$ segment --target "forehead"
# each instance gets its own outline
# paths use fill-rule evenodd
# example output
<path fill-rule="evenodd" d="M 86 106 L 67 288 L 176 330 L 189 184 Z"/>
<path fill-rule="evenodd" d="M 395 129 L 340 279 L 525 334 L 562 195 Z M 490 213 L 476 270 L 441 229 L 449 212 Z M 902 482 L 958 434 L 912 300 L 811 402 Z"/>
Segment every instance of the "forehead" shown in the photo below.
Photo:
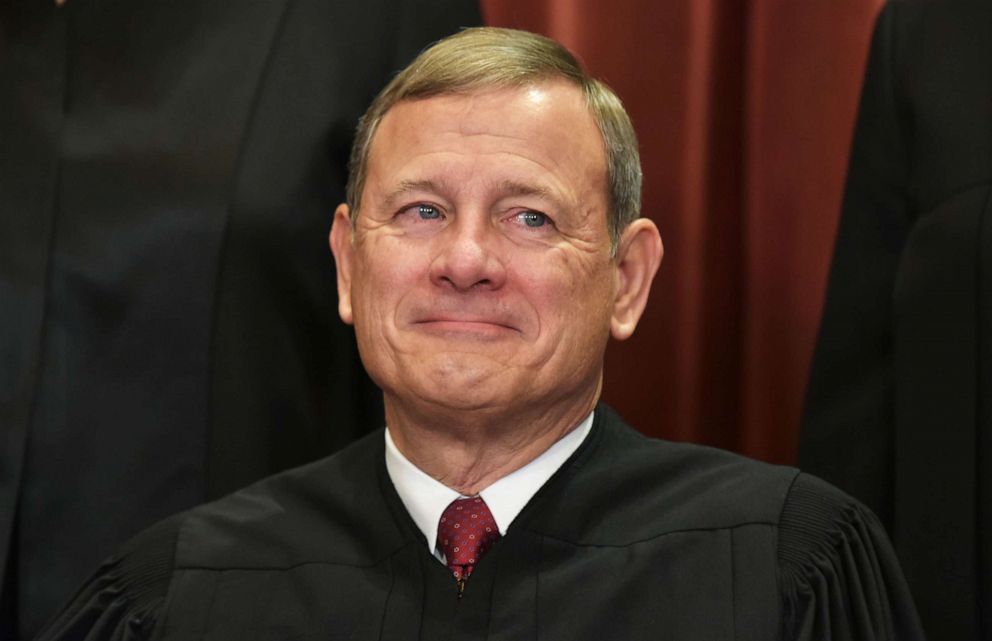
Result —
<path fill-rule="evenodd" d="M 579 88 L 561 80 L 529 86 L 486 90 L 463 94 L 449 94 L 398 103 L 384 115 L 370 147 L 367 189 L 374 184 L 422 180 L 430 177 L 422 174 L 449 174 L 454 181 L 486 181 L 496 184 L 540 183 L 539 188 L 574 192 L 597 191 L 606 196 L 606 153 L 601 134 Z"/>

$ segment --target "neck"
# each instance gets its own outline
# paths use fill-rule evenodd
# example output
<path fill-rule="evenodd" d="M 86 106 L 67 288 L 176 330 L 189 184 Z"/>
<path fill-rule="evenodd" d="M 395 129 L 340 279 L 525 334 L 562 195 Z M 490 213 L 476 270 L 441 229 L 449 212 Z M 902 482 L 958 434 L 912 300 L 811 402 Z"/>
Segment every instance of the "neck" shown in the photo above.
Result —
<path fill-rule="evenodd" d="M 394 443 L 404 456 L 420 469 L 440 482 L 466 496 L 476 495 L 497 480 L 512 473 L 535 459 L 579 424 L 592 410 L 599 395 L 598 387 L 593 395 L 580 401 L 574 399 L 560 408 L 546 408 L 536 411 L 518 410 L 514 412 L 481 410 L 463 411 L 454 410 L 442 411 L 431 407 L 429 411 L 419 411 L 387 395 L 385 401 L 387 423 Z"/>

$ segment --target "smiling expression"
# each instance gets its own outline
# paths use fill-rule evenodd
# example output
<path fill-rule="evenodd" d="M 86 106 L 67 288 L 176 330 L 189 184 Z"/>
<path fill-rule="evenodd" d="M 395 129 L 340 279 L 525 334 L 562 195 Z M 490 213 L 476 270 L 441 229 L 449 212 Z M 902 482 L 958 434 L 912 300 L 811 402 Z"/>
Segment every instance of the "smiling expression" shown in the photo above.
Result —
<path fill-rule="evenodd" d="M 399 102 L 383 117 L 372 143 L 361 208 L 351 230 L 347 206 L 339 207 L 331 237 L 339 274 L 340 314 L 345 321 L 354 324 L 365 369 L 385 391 L 387 408 L 396 403 L 463 410 L 572 404 L 587 412 L 598 397 L 618 278 L 607 229 L 607 176 L 604 143 L 579 89 L 561 80 L 536 85 Z"/>

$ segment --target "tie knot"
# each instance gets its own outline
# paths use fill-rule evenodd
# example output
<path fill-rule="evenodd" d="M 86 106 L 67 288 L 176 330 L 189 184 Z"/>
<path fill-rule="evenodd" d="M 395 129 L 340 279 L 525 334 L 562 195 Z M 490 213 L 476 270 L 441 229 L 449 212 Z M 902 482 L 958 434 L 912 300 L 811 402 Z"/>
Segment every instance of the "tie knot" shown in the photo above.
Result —
<path fill-rule="evenodd" d="M 496 523 L 488 507 L 481 497 L 454 500 L 443 512 L 439 523 L 437 547 L 444 553 L 447 565 L 452 571 L 456 580 L 461 581 L 468 578 L 481 557 L 500 536 Z"/>

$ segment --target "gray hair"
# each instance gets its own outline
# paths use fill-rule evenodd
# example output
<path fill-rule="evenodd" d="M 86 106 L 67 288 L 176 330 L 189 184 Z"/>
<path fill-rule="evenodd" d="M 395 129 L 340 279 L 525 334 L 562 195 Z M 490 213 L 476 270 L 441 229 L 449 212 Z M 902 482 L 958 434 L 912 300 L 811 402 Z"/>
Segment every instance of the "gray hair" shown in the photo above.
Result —
<path fill-rule="evenodd" d="M 387 112 L 400 101 L 423 99 L 440 95 L 466 93 L 488 89 L 523 87 L 550 80 L 562 79 L 581 89 L 605 144 L 609 193 L 608 229 L 614 256 L 623 229 L 640 215 L 642 178 L 636 134 L 621 101 L 609 87 L 588 75 L 571 53 L 558 43 L 546 37 L 518 30 L 488 27 L 469 28 L 437 42 L 425 50 L 380 92 L 359 122 L 349 162 L 350 171 L 346 196 L 354 222 L 361 205 L 361 197 L 367 175 L 370 148 L 380 122 Z"/>

